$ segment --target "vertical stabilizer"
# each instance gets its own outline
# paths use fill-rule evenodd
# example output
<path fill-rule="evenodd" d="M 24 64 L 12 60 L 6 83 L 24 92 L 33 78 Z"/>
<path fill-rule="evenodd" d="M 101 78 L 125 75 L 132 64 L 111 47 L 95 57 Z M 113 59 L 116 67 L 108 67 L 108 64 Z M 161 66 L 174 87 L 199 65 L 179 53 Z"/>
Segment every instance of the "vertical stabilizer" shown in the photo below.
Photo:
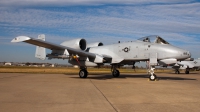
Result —
<path fill-rule="evenodd" d="M 41 59 L 41 60 L 45 60 L 46 56 L 46 49 L 43 47 L 36 46 L 36 50 L 35 57 Z M 40 39 L 44 41 L 45 41 L 45 35 L 43 34 L 39 35 L 38 34 L 38 39 Z"/>

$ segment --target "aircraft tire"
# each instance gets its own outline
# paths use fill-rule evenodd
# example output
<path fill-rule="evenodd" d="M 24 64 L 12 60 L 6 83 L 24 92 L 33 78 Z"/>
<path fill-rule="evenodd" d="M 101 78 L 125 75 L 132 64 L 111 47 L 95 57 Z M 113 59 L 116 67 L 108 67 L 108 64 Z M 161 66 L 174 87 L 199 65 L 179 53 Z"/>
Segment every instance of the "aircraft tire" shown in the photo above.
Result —
<path fill-rule="evenodd" d="M 189 74 L 189 71 L 185 71 L 185 74 Z"/>
<path fill-rule="evenodd" d="M 115 77 L 119 77 L 120 73 L 119 70 L 113 70 L 112 74 L 114 78 Z"/>
<path fill-rule="evenodd" d="M 175 71 L 175 74 L 180 74 L 180 71 Z"/>
<path fill-rule="evenodd" d="M 175 70 L 175 74 L 180 74 L 180 71 L 179 70 Z"/>
<path fill-rule="evenodd" d="M 82 78 L 87 78 L 88 73 L 87 70 L 83 69 L 81 69 L 79 73 L 79 77 Z"/>
<path fill-rule="evenodd" d="M 150 81 L 154 81 L 158 78 L 157 77 L 154 73 L 153 75 L 150 75 L 149 78 Z"/>

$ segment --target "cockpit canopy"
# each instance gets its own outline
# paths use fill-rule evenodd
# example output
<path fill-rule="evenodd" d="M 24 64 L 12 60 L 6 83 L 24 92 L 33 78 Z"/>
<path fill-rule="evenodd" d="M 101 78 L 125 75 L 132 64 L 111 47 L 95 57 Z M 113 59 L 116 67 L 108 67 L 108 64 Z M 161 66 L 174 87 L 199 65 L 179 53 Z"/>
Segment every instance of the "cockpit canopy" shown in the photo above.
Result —
<path fill-rule="evenodd" d="M 155 35 L 151 35 L 153 36 L 148 36 L 137 39 L 140 41 L 153 43 L 164 44 L 169 44 L 169 43 L 159 36 Z"/>

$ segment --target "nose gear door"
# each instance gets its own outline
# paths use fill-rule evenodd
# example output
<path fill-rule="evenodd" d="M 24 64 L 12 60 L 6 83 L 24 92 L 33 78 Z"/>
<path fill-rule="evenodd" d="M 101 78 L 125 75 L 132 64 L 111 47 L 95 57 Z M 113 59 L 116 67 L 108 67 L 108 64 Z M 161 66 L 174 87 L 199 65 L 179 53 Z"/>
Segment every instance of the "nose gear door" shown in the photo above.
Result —
<path fill-rule="evenodd" d="M 150 65 L 157 65 L 158 61 L 157 63 L 157 53 L 153 52 L 154 53 L 150 53 L 149 62 Z"/>

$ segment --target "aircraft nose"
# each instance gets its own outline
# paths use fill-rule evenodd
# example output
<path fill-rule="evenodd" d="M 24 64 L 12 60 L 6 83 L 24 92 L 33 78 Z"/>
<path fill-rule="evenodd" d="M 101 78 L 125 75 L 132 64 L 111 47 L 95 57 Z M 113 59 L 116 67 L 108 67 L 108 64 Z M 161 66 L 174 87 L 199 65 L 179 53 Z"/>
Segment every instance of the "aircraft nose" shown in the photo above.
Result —
<path fill-rule="evenodd" d="M 190 58 L 191 56 L 191 54 L 188 50 L 187 53 Z"/>
<path fill-rule="evenodd" d="M 183 57 L 184 56 L 188 58 L 192 57 L 191 56 L 191 53 L 188 51 L 184 51 L 183 53 Z"/>

